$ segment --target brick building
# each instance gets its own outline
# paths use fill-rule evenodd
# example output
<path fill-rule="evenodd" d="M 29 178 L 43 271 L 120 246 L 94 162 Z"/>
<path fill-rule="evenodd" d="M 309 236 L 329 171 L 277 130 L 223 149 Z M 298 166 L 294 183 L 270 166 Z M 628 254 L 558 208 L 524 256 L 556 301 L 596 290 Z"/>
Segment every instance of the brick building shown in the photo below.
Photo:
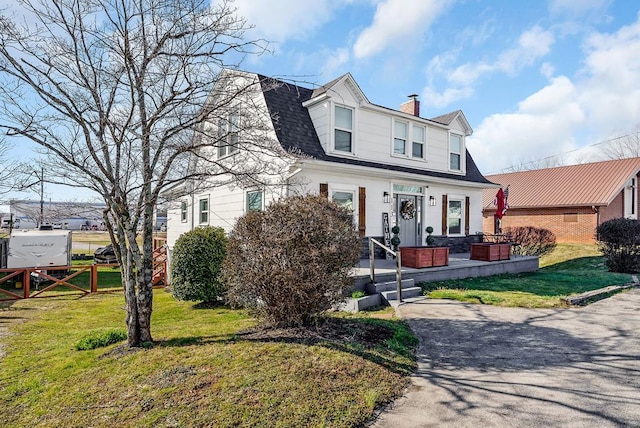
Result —
<path fill-rule="evenodd" d="M 485 176 L 488 180 L 500 184 L 505 188 L 509 185 L 508 210 L 502 221 L 502 228 L 521 226 L 533 226 L 549 229 L 555 234 L 558 242 L 565 243 L 595 243 L 595 230 L 598 225 L 609 219 L 621 217 L 638 219 L 639 180 L 640 176 L 640 158 L 624 159 L 511 173 Z M 483 193 L 483 233 L 495 233 L 494 216 L 496 210 L 493 203 L 496 193 L 495 189 L 486 189 Z"/>

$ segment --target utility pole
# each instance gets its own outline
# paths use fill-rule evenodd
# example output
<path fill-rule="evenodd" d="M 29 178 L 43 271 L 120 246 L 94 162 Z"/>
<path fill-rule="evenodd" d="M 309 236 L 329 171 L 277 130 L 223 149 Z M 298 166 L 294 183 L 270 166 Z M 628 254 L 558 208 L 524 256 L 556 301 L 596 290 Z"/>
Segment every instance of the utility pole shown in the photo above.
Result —
<path fill-rule="evenodd" d="M 44 167 L 41 167 L 41 175 L 38 177 L 40 181 L 40 207 L 39 222 L 38 227 L 42 226 L 44 218 Z"/>

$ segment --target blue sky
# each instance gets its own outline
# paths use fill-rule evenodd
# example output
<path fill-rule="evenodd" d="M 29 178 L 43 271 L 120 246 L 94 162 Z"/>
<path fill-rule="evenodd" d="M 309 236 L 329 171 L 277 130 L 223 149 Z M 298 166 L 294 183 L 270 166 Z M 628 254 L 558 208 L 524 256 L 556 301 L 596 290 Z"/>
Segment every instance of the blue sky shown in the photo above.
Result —
<path fill-rule="evenodd" d="M 419 93 L 422 117 L 430 117 L 461 109 L 475 132 L 467 141 L 469 150 L 484 174 L 497 173 L 513 165 L 559 154 L 564 163 L 598 160 L 593 144 L 640 129 L 640 2 L 624 0 L 322 0 L 235 0 L 237 9 L 255 28 L 247 33 L 247 38 L 262 37 L 270 41 L 273 53 L 247 59 L 240 67 L 246 70 L 296 81 L 304 86 L 325 83 L 347 72 L 351 73 L 371 102 L 396 109 L 410 94 Z M 68 199 L 68 193 L 49 187 L 46 192 L 53 199 Z"/>

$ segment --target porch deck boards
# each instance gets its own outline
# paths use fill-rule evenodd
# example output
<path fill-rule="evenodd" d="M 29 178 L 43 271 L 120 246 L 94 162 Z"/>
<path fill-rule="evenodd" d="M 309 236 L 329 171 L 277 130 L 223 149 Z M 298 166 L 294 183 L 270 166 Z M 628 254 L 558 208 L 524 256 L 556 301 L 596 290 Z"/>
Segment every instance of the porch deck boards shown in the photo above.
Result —
<path fill-rule="evenodd" d="M 508 273 L 520 273 L 537 271 L 539 267 L 539 258 L 534 256 L 511 256 L 510 260 L 488 261 L 471 260 L 469 253 L 451 253 L 449 257 L 449 266 L 433 267 L 418 269 L 402 267 L 402 279 L 413 278 L 416 282 L 423 282 L 440 281 L 501 274 Z M 396 272 L 396 260 L 375 259 L 375 269 L 376 283 L 394 281 Z M 355 270 L 356 286 L 358 288 L 369 282 L 369 259 L 362 259 Z"/>

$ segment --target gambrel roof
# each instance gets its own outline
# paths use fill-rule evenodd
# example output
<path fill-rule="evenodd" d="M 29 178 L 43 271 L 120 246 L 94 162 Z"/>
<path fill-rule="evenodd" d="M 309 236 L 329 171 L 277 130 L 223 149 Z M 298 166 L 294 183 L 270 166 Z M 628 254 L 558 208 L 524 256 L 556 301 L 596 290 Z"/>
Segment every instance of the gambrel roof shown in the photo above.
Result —
<path fill-rule="evenodd" d="M 624 159 L 542 169 L 486 176 L 486 178 L 505 187 L 509 185 L 509 192 L 508 203 L 510 208 L 539 208 L 589 206 L 608 206 L 623 189 L 626 183 L 640 172 L 640 158 L 629 158 Z M 492 189 L 483 191 L 483 207 L 491 209 L 496 191 Z"/>
<path fill-rule="evenodd" d="M 262 75 L 257 75 L 261 82 L 264 97 L 271 116 L 277 137 L 285 150 L 318 160 L 342 164 L 347 164 L 392 171 L 416 174 L 423 176 L 481 184 L 494 185 L 481 174 L 470 154 L 466 150 L 466 172 L 465 176 L 423 169 L 392 165 L 371 161 L 335 156 L 325 153 L 317 134 L 307 108 L 303 104 L 307 101 L 320 96 L 337 83 L 349 78 L 353 81 L 352 76 L 348 73 L 315 90 L 270 78 Z M 367 103 L 366 96 L 362 95 Z"/>

